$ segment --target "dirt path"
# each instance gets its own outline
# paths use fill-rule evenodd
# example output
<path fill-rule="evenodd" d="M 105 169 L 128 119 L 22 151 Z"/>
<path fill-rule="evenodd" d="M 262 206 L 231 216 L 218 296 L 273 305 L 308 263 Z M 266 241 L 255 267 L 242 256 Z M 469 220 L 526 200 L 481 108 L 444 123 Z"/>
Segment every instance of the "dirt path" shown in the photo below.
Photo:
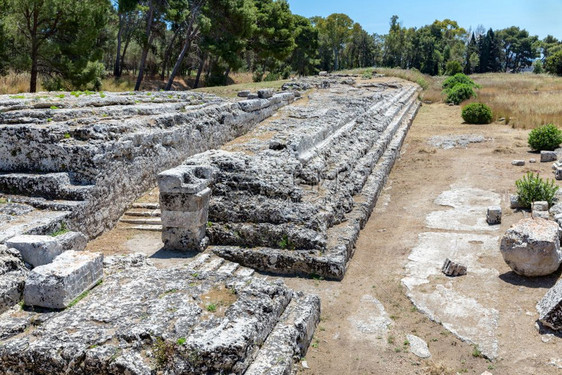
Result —
<path fill-rule="evenodd" d="M 309 368 L 301 371 L 310 374 L 444 374 L 490 372 L 494 374 L 553 374 L 561 371 L 549 362 L 557 359 L 562 346 L 558 338 L 538 334 L 535 325 L 537 314 L 534 306 L 559 275 L 538 280 L 525 280 L 512 273 L 502 260 L 498 244 L 494 251 L 479 255 L 478 262 L 484 267 L 497 270 L 496 275 L 479 278 L 470 274 L 454 286 L 463 291 L 494 296 L 483 300 L 486 307 L 500 311 L 496 333 L 499 349 L 497 360 L 491 361 L 481 357 L 475 346 L 462 342 L 442 326 L 431 321 L 410 302 L 401 283 L 410 252 L 418 243 L 418 235 L 427 232 L 444 232 L 438 229 L 428 230 L 425 217 L 432 212 L 445 209 L 433 203 L 437 197 L 452 186 L 476 188 L 500 194 L 504 214 L 503 223 L 493 235 L 500 236 L 513 223 L 524 216 L 509 209 L 509 193 L 514 191 L 514 181 L 529 170 L 540 171 L 543 176 L 551 178 L 550 163 L 528 164 L 530 158 L 541 159 L 535 154 L 530 154 L 526 145 L 527 133 L 504 125 L 475 126 L 462 124 L 459 107 L 435 104 L 422 107 L 407 137 L 401 158 L 394 168 L 376 209 L 359 239 L 356 252 L 343 282 L 289 278 L 286 282 L 292 287 L 318 293 L 322 299 L 322 319 L 306 359 Z M 428 139 L 434 135 L 482 135 L 488 141 L 471 144 L 466 148 L 440 149 L 428 144 Z M 406 334 L 413 334 L 428 342 L 431 359 L 421 359 L 409 352 Z M 514 167 L 510 162 L 515 159 L 527 160 L 526 167 Z M 387 312 L 382 314 L 378 300 Z M 388 330 L 383 329 L 389 321 Z"/>
<path fill-rule="evenodd" d="M 441 194 L 455 188 L 474 188 L 499 197 L 504 212 L 503 221 L 499 229 L 489 233 L 496 242 L 509 226 L 525 214 L 509 210 L 509 194 L 514 192 L 514 181 L 530 170 L 551 178 L 551 163 L 528 164 L 530 158 L 540 159 L 538 155 L 529 153 L 526 144 L 527 132 L 497 124 L 480 126 L 462 124 L 459 107 L 435 104 L 422 106 L 403 147 L 403 155 L 394 168 L 376 209 L 358 241 L 356 251 L 344 280 L 340 282 L 298 278 L 284 278 L 285 282 L 292 288 L 320 294 L 322 301 L 322 318 L 306 358 L 306 367 L 299 370 L 304 374 L 480 374 L 487 371 L 493 374 L 554 374 L 562 371 L 551 363 L 562 365 L 562 345 L 559 338 L 538 333 L 535 327 L 536 316 L 535 304 L 560 275 L 534 280 L 523 279 L 512 273 L 502 260 L 498 245 L 475 253 L 474 266 L 488 272 L 473 272 L 452 281 L 441 275 L 431 276 L 427 285 L 417 291 L 423 294 L 439 287 L 452 288 L 476 300 L 486 308 L 497 312 L 497 326 L 490 333 L 497 341 L 498 351 L 496 360 L 490 361 L 481 356 L 478 347 L 464 342 L 417 310 L 406 296 L 407 290 L 402 284 L 411 251 L 420 244 L 419 235 L 430 232 L 446 235 L 451 231 L 427 227 L 426 218 L 432 213 L 449 209 L 436 204 L 435 199 Z M 150 256 L 160 266 L 178 265 L 190 261 L 161 253 L 160 233 L 127 230 L 120 223 L 116 229 L 91 242 L 87 248 L 108 254 L 142 252 Z M 445 150 L 427 143 L 432 136 L 479 135 L 487 141 Z M 432 358 L 421 359 L 410 352 L 408 334 L 416 335 L 428 343 Z M 513 159 L 527 160 L 526 167 L 515 167 L 510 164 Z M 156 202 L 157 196 L 154 190 L 145 199 Z M 479 241 L 469 241 L 469 249 L 473 249 Z"/>

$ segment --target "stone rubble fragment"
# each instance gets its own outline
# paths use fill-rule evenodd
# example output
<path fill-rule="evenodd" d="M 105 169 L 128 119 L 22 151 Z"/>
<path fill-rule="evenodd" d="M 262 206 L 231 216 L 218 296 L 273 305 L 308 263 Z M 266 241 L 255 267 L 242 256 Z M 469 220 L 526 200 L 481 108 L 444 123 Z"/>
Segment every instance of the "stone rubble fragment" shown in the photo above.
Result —
<path fill-rule="evenodd" d="M 510 208 L 513 209 L 519 209 L 526 208 L 520 200 L 518 195 L 516 195 L 512 194 L 511 196 L 510 194 Z"/>
<path fill-rule="evenodd" d="M 415 355 L 423 359 L 432 357 L 428 347 L 427 343 L 422 339 L 409 333 L 406 337 L 409 343 L 410 351 Z"/>
<path fill-rule="evenodd" d="M 557 153 L 554 151 L 541 151 L 540 154 L 540 158 L 541 162 L 549 162 L 556 161 L 557 159 Z"/>
<path fill-rule="evenodd" d="M 85 249 L 88 241 L 86 236 L 80 232 L 69 232 L 56 236 L 55 238 L 61 245 L 64 250 L 72 250 L 81 251 Z"/>
<path fill-rule="evenodd" d="M 35 267 L 51 263 L 56 257 L 64 252 L 63 246 L 61 244 L 55 237 L 39 235 L 20 235 L 12 238 L 5 243 L 9 248 L 13 248 L 19 251 L 24 261 L 29 264 Z"/>
<path fill-rule="evenodd" d="M 523 160 L 513 160 L 511 164 L 515 166 L 523 166 L 525 165 L 525 161 Z"/>
<path fill-rule="evenodd" d="M 537 201 L 532 203 L 532 211 L 547 211 L 549 210 L 549 206 L 548 202 L 544 201 Z"/>
<path fill-rule="evenodd" d="M 238 97 L 248 97 L 250 95 L 251 91 L 249 90 L 241 90 L 243 91 L 239 91 L 237 94 Z"/>
<path fill-rule="evenodd" d="M 560 250 L 559 225 L 552 221 L 541 218 L 527 218 L 520 221 L 507 230 L 501 241 L 500 250 L 505 261 L 513 271 L 520 275 L 529 277 L 549 275 L 558 269 L 562 260 L 562 254 Z"/>
<path fill-rule="evenodd" d="M 542 324 L 555 330 L 559 330 L 562 329 L 562 280 L 560 280 L 551 288 L 547 292 L 543 298 L 537 303 L 536 307 L 539 314 L 539 320 Z"/>
<path fill-rule="evenodd" d="M 529 158 L 529 163 L 533 164 L 538 162 L 537 161 L 537 160 L 533 158 L 531 158 L 530 160 Z"/>
<path fill-rule="evenodd" d="M 442 271 L 445 275 L 450 276 L 461 276 L 466 275 L 467 271 L 467 267 L 454 262 L 447 258 L 444 263 L 442 267 Z"/>
<path fill-rule="evenodd" d="M 559 203 L 552 205 L 549 210 L 549 213 L 554 216 L 561 214 L 562 214 L 562 203 Z"/>
<path fill-rule="evenodd" d="M 493 225 L 497 224 L 501 224 L 502 212 L 501 207 L 499 206 L 489 206 L 487 210 L 486 220 L 488 224 Z"/>
<path fill-rule="evenodd" d="M 29 274 L 24 289 L 24 301 L 27 306 L 37 306 L 55 309 L 62 309 L 68 307 L 72 301 L 85 291 L 95 286 L 103 278 L 103 255 L 98 253 L 84 252 L 78 252 L 70 250 L 65 252 L 57 257 L 52 263 L 34 268 Z"/>
<path fill-rule="evenodd" d="M 261 89 L 257 91 L 258 97 L 258 98 L 263 99 L 268 99 L 272 97 L 274 93 L 275 92 L 271 89 Z"/>

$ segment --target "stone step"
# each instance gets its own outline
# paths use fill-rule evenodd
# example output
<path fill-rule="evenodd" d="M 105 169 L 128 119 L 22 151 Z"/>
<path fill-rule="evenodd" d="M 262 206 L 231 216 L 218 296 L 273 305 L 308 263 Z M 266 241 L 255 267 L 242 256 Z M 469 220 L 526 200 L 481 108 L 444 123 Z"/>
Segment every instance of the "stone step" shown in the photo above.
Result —
<path fill-rule="evenodd" d="M 240 267 L 238 263 L 231 262 L 229 261 L 225 261 L 216 271 L 218 274 L 231 275 Z"/>
<path fill-rule="evenodd" d="M 239 267 L 235 273 L 236 276 L 245 277 L 249 277 L 253 276 L 255 272 L 254 269 L 249 268 L 245 267 Z"/>
<path fill-rule="evenodd" d="M 158 209 L 149 210 L 143 209 L 131 209 L 125 212 L 126 217 L 127 216 L 142 217 L 160 217 L 162 212 Z"/>
<path fill-rule="evenodd" d="M 148 225 L 152 225 L 161 226 L 162 224 L 161 219 L 157 218 L 135 218 L 121 217 L 120 222 L 129 224 Z"/>
<path fill-rule="evenodd" d="M 159 209 L 160 207 L 159 203 L 150 203 L 140 202 L 136 202 L 132 204 L 132 208 L 143 209 L 151 209 L 156 210 L 154 209 Z"/>
<path fill-rule="evenodd" d="M 198 270 L 200 272 L 211 272 L 217 270 L 225 261 L 224 259 L 217 256 L 212 256 L 211 259 L 210 259 L 201 265 Z"/>
<path fill-rule="evenodd" d="M 95 185 L 76 185 L 72 183 L 68 173 L 61 172 L 59 173 L 43 173 L 39 174 L 25 173 L 8 173 L 0 174 L 0 192 L 8 194 L 41 197 L 47 199 L 53 199 L 77 201 L 82 201 L 87 199 L 91 190 Z"/>
<path fill-rule="evenodd" d="M 71 211 L 85 204 L 85 201 L 58 200 L 49 200 L 44 198 L 38 197 L 30 197 L 26 196 L 16 195 L 1 194 L 2 198 L 14 203 L 18 203 L 27 204 L 33 207 L 41 210 L 62 211 Z"/>
<path fill-rule="evenodd" d="M 194 260 L 188 264 L 188 267 L 193 270 L 197 270 L 198 269 L 206 262 L 211 259 L 212 255 L 212 254 L 207 253 L 203 253 L 194 258 Z"/>
<path fill-rule="evenodd" d="M 160 225 L 136 225 L 134 226 L 130 226 L 124 227 L 124 229 L 129 230 L 149 231 L 152 232 L 161 232 L 162 230 L 162 226 Z"/>
<path fill-rule="evenodd" d="M 320 318 L 320 297 L 313 295 L 297 295 L 292 298 L 292 299 L 280 318 L 279 322 L 275 326 L 258 352 L 254 360 L 248 368 L 244 375 L 282 375 L 294 373 L 294 361 L 304 357 L 312 339 L 316 327 Z"/>

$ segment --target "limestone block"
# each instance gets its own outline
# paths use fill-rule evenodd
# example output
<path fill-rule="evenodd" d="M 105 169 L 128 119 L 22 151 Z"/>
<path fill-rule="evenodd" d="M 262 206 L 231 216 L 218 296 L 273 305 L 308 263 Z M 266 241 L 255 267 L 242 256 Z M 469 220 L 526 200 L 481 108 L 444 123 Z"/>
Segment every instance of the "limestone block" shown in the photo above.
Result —
<path fill-rule="evenodd" d="M 68 232 L 61 235 L 54 237 L 61 245 L 64 250 L 72 250 L 81 251 L 85 249 L 88 241 L 86 236 L 80 232 Z"/>
<path fill-rule="evenodd" d="M 326 71 L 321 71 L 317 74 L 320 76 L 327 76 L 328 74 L 328 72 Z"/>
<path fill-rule="evenodd" d="M 541 154 L 541 162 L 548 162 L 555 161 L 557 160 L 557 156 L 556 152 L 552 151 L 541 151 L 540 156 Z"/>
<path fill-rule="evenodd" d="M 514 272 L 524 276 L 542 276 L 551 274 L 557 270 L 562 260 L 562 254 L 560 250 L 559 227 L 555 222 L 540 218 L 523 219 L 511 227 L 502 238 L 500 248 L 504 260 Z"/>
<path fill-rule="evenodd" d="M 414 335 L 408 334 L 407 337 L 408 343 L 409 341 L 410 350 L 413 354 L 421 358 L 427 358 L 431 357 L 431 354 L 428 347 L 427 343 L 422 339 Z"/>
<path fill-rule="evenodd" d="M 532 210 L 535 211 L 547 211 L 549 210 L 549 206 L 548 202 L 544 201 L 537 201 L 532 203 Z"/>
<path fill-rule="evenodd" d="M 64 252 L 63 247 L 56 237 L 35 235 L 21 235 L 12 238 L 5 243 L 10 248 L 14 248 L 19 251 L 24 261 L 35 267 L 50 263 L 59 255 Z"/>
<path fill-rule="evenodd" d="M 248 97 L 250 94 L 251 93 L 250 90 L 241 90 L 243 91 L 239 91 L 237 94 L 238 97 Z"/>
<path fill-rule="evenodd" d="M 532 217 L 535 218 L 549 219 L 550 217 L 550 215 L 548 211 L 540 211 L 534 210 L 536 211 L 532 211 Z"/>
<path fill-rule="evenodd" d="M 26 277 L 28 270 L 25 266 L 18 251 L 13 249 L 8 249 L 5 245 L 0 245 L 0 313 L 1 313 L 15 305 L 21 300 Z"/>
<path fill-rule="evenodd" d="M 467 271 L 467 267 L 454 262 L 447 258 L 444 263 L 442 267 L 442 271 L 445 275 L 450 276 L 459 276 L 466 275 Z"/>
<path fill-rule="evenodd" d="M 510 195 L 510 208 L 513 209 L 519 209 L 524 208 L 524 205 L 520 202 L 519 197 L 518 195 Z"/>
<path fill-rule="evenodd" d="M 552 206 L 549 211 L 550 213 L 551 214 L 555 216 L 561 214 L 562 214 L 562 205 L 561 203 L 557 203 Z"/>
<path fill-rule="evenodd" d="M 258 99 L 258 95 L 256 93 L 252 93 L 248 95 L 248 99 Z"/>
<path fill-rule="evenodd" d="M 500 206 L 490 206 L 489 208 L 488 206 L 486 218 L 488 224 L 492 225 L 501 223 L 502 211 Z"/>
<path fill-rule="evenodd" d="M 272 97 L 274 93 L 272 89 L 262 89 L 257 92 L 259 98 L 263 99 L 267 99 Z"/>
<path fill-rule="evenodd" d="M 525 165 L 525 161 L 523 160 L 513 160 L 512 163 L 512 165 L 517 166 L 523 166 Z"/>
<path fill-rule="evenodd" d="M 103 255 L 99 253 L 82 252 L 72 251 L 66 251 L 55 259 L 51 264 L 40 266 L 32 270 L 28 276 L 24 290 L 24 304 L 31 306 L 39 306 L 48 308 L 59 309 L 65 308 L 77 297 L 82 293 L 96 285 L 103 278 Z"/>
<path fill-rule="evenodd" d="M 532 163 L 533 164 L 537 162 L 536 159 L 532 158 L 530 160 L 529 158 L 529 163 Z"/>
<path fill-rule="evenodd" d="M 538 303 L 536 307 L 539 314 L 539 321 L 543 324 L 555 330 L 559 330 L 562 329 L 562 280 L 556 283 L 545 295 Z"/>

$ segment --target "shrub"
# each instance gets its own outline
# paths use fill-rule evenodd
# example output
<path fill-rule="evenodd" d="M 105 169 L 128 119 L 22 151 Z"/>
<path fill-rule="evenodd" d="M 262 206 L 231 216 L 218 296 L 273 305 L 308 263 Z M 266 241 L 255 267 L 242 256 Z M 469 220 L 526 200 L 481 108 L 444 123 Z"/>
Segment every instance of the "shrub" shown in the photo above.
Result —
<path fill-rule="evenodd" d="M 545 68 L 547 72 L 561 76 L 562 74 L 562 51 L 558 51 L 546 59 Z"/>
<path fill-rule="evenodd" d="M 562 142 L 562 132 L 553 124 L 548 124 L 534 129 L 530 133 L 528 139 L 528 143 L 530 147 L 534 150 L 538 151 L 547 150 L 553 150 L 559 146 Z"/>
<path fill-rule="evenodd" d="M 533 65 L 533 73 L 536 74 L 540 74 L 544 73 L 544 69 L 543 64 L 541 60 L 536 60 Z"/>
<path fill-rule="evenodd" d="M 549 205 L 552 205 L 555 196 L 558 190 L 558 187 L 553 180 L 547 180 L 545 181 L 539 177 L 539 174 L 535 175 L 531 172 L 528 172 L 525 176 L 515 182 L 520 203 L 527 208 L 530 208 L 532 203 L 538 201 L 547 201 Z"/>
<path fill-rule="evenodd" d="M 463 68 L 460 62 L 456 60 L 452 60 L 447 62 L 446 67 L 446 75 L 453 76 L 457 74 L 462 73 L 463 69 Z"/>
<path fill-rule="evenodd" d="M 467 76 L 465 74 L 459 73 L 453 76 L 446 79 L 443 83 L 442 88 L 445 90 L 451 89 L 456 86 L 462 84 L 467 85 L 473 88 L 480 88 L 480 86 L 478 85 Z"/>
<path fill-rule="evenodd" d="M 481 103 L 471 103 L 462 108 L 462 117 L 464 121 L 470 124 L 488 124 L 492 122 L 492 112 L 489 106 Z"/>
<path fill-rule="evenodd" d="M 466 84 L 458 84 L 445 91 L 446 95 L 446 102 L 455 104 L 457 105 L 464 101 L 476 96 L 476 93 L 474 91 L 473 86 Z"/>

